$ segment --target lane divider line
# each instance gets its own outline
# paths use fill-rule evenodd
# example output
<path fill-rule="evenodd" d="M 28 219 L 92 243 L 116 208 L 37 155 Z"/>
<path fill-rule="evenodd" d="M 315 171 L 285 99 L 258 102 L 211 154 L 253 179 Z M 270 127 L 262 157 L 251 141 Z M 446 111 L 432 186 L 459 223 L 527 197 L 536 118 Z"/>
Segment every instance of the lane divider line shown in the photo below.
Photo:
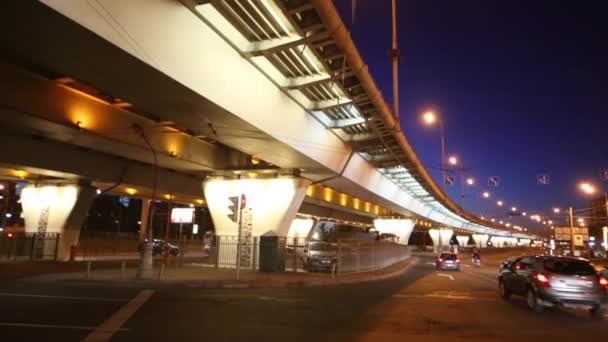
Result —
<path fill-rule="evenodd" d="M 81 326 L 65 325 L 43 324 L 18 323 L 0 322 L 0 326 L 9 327 L 16 327 L 35 328 L 39 328 L 62 329 L 85 330 L 92 330 L 96 328 L 92 326 Z M 130 329 L 124 328 L 120 328 L 119 331 L 126 331 Z"/>
<path fill-rule="evenodd" d="M 0 293 L 0 296 L 13 297 L 26 297 L 35 298 L 58 299 L 65 299 L 80 300 L 103 301 L 128 301 L 129 299 L 114 298 L 92 297 L 87 297 L 65 296 L 46 295 L 34 294 L 10 293 Z"/>
<path fill-rule="evenodd" d="M 142 290 L 139 294 L 121 308 L 100 325 L 83 340 L 86 342 L 96 342 L 109 341 L 114 334 L 120 329 L 133 314 L 138 311 L 149 298 L 153 295 L 154 291 L 152 290 Z"/>

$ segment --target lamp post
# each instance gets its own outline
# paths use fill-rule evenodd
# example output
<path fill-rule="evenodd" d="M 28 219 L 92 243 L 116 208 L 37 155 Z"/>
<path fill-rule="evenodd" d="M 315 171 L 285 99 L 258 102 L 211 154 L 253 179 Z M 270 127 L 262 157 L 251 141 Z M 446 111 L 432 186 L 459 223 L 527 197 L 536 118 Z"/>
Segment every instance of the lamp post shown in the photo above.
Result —
<path fill-rule="evenodd" d="M 431 111 L 427 111 L 423 115 L 424 120 L 427 125 L 431 125 L 437 122 L 440 128 L 441 142 L 441 150 L 442 160 L 441 164 L 442 174 L 442 186 L 444 198 L 446 195 L 446 168 L 445 145 L 445 136 L 443 120 L 440 119 L 435 113 Z"/>

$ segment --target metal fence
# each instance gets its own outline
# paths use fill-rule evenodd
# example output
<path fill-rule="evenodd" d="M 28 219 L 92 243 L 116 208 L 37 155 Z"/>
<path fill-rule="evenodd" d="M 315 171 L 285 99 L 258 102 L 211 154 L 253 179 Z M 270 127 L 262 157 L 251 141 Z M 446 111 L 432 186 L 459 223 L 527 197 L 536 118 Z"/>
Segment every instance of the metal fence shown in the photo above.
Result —
<path fill-rule="evenodd" d="M 336 243 L 310 241 L 303 238 L 293 238 L 279 237 L 277 249 L 273 255 L 281 265 L 279 271 L 296 272 L 324 272 L 337 275 L 378 270 L 389 266 L 410 257 L 410 247 L 387 241 L 377 241 L 341 240 Z M 252 270 L 260 270 L 261 249 L 259 236 L 240 240 L 235 236 L 218 236 L 214 245 L 210 250 L 208 261 L 211 266 L 222 268 L 238 268 Z M 239 246 L 241 250 L 239 256 Z"/>
<path fill-rule="evenodd" d="M 170 241 L 172 245 L 179 247 L 179 253 L 170 259 L 178 261 L 178 265 L 194 263 L 212 268 L 223 268 L 254 271 L 267 270 L 268 259 L 272 265 L 272 270 L 279 272 L 320 272 L 337 275 L 378 270 L 408 258 L 410 254 L 410 248 L 390 241 L 350 240 L 341 240 L 333 243 L 308 240 L 304 238 L 276 237 L 270 249 L 262 243 L 260 237 L 243 237 L 239 240 L 238 236 L 216 236 L 211 240 L 194 240 Z M 95 239 L 82 239 L 73 253 L 75 261 L 100 260 L 133 260 L 141 258 L 138 249 L 139 242 L 132 238 L 109 239 L 96 237 Z M 155 258 L 163 258 L 163 253 L 156 253 Z"/>
<path fill-rule="evenodd" d="M 59 234 L 55 233 L 26 233 L 22 234 L 15 234 L 11 236 L 5 235 L 0 237 L 0 260 L 56 260 L 59 237 Z"/>

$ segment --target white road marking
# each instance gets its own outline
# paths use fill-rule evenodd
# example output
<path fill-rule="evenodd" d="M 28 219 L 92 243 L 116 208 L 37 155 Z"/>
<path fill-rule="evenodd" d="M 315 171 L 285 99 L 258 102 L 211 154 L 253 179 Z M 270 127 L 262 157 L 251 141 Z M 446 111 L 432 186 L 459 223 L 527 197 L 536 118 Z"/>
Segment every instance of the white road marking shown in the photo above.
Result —
<path fill-rule="evenodd" d="M 462 266 L 467 267 L 469 267 L 470 269 L 471 265 L 462 264 Z"/>
<path fill-rule="evenodd" d="M 491 301 L 495 301 L 498 299 L 492 298 L 488 298 L 476 297 L 465 295 L 442 294 L 438 294 L 430 293 L 432 294 L 412 295 L 405 295 L 397 294 L 392 296 L 395 298 L 406 298 L 404 299 L 411 298 L 415 299 L 426 298 L 449 299 L 462 300 L 470 300 Z"/>
<path fill-rule="evenodd" d="M 451 280 L 455 280 L 455 279 L 452 275 L 444 274 L 437 274 L 437 276 L 447 277 Z"/>
<path fill-rule="evenodd" d="M 43 295 L 37 294 L 33 294 L 11 293 L 0 293 L 0 296 L 15 297 L 24 297 L 37 298 L 60 299 L 85 300 L 98 301 L 128 301 L 128 299 L 116 298 L 92 297 L 87 297 L 65 296 Z"/>
<path fill-rule="evenodd" d="M 124 324 L 153 294 L 154 290 L 143 290 L 134 298 L 122 307 L 104 322 L 100 325 L 83 340 L 89 342 L 96 341 L 108 341 Z"/>
<path fill-rule="evenodd" d="M 436 264 L 435 262 L 427 262 L 427 264 L 433 265 L 437 265 Z"/>
<path fill-rule="evenodd" d="M 42 324 L 17 323 L 4 322 L 0 322 L 0 326 L 11 327 L 39 328 L 60 329 L 86 330 L 92 330 L 96 328 L 91 326 L 82 326 L 64 325 Z M 126 331 L 130 329 L 124 328 L 120 328 L 119 331 Z"/>

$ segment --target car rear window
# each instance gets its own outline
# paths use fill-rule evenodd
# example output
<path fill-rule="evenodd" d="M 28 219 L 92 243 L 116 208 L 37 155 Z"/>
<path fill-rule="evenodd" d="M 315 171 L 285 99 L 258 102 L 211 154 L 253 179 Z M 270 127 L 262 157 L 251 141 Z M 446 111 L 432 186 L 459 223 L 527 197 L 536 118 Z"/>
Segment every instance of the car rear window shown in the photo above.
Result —
<path fill-rule="evenodd" d="M 548 259 L 543 262 L 544 267 L 549 271 L 560 274 L 569 275 L 592 275 L 596 274 L 596 272 L 589 262 L 582 260 L 556 259 Z"/>
<path fill-rule="evenodd" d="M 440 258 L 444 259 L 445 260 L 456 260 L 457 258 L 456 254 L 443 253 L 445 254 L 441 254 Z"/>

